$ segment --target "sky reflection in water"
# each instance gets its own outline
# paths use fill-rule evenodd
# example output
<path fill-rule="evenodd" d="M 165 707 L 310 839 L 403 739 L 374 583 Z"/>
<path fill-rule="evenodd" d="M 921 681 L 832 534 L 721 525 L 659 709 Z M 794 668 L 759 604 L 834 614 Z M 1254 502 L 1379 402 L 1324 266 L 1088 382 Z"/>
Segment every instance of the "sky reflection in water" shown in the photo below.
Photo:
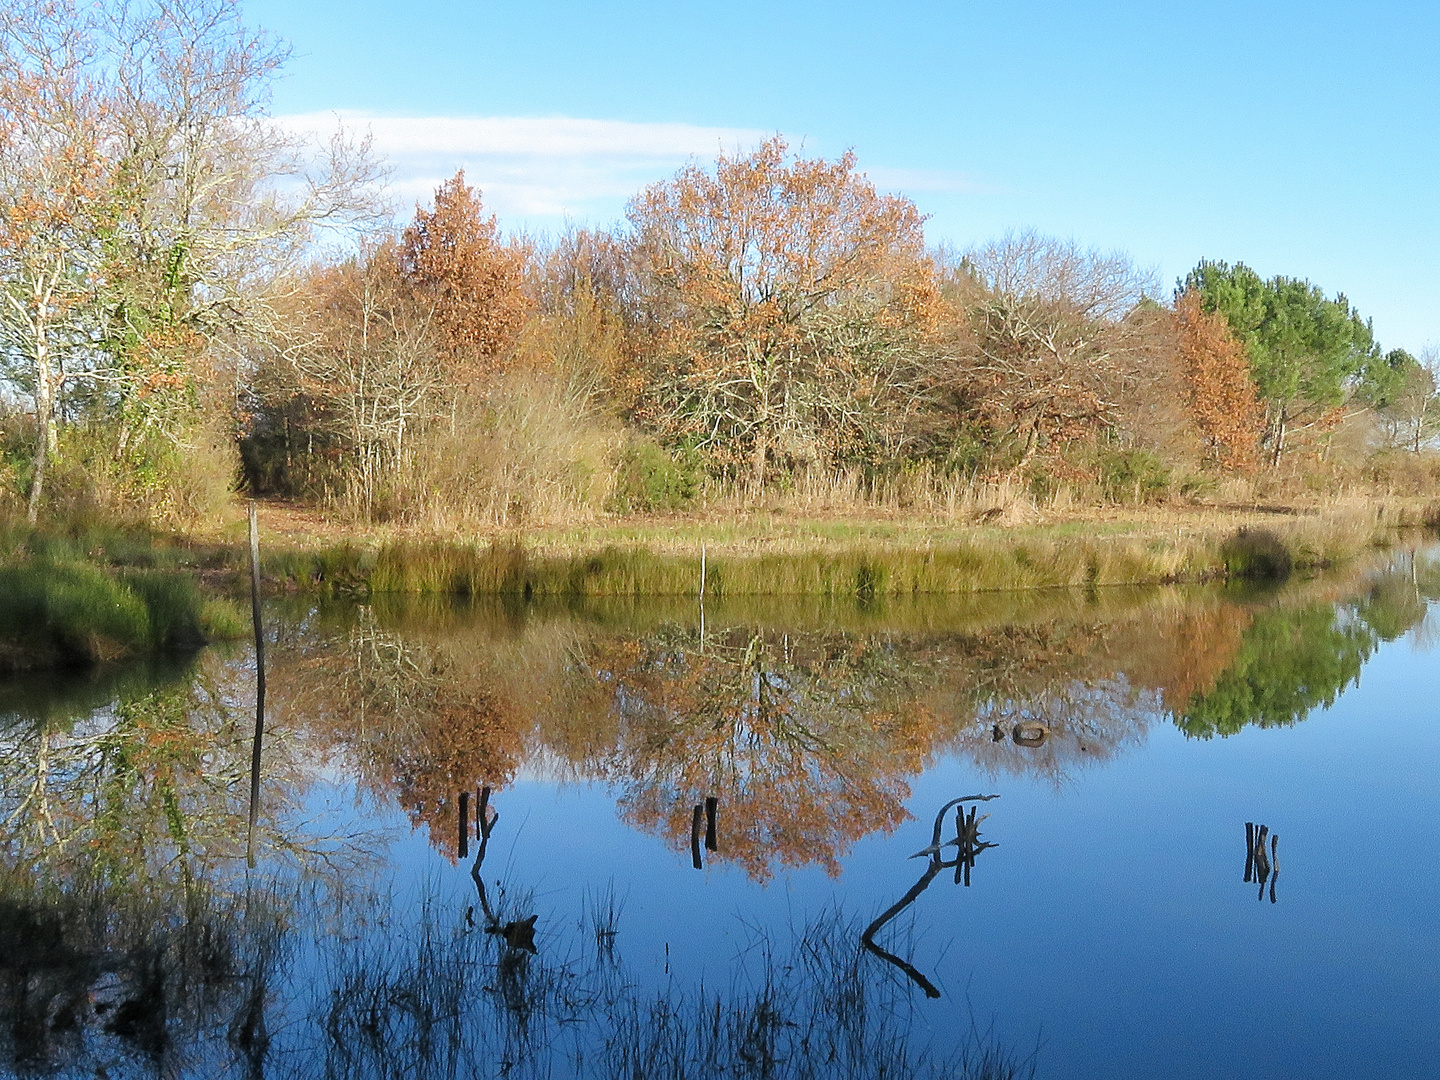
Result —
<path fill-rule="evenodd" d="M 334 1045 L 361 1038 L 309 998 L 337 974 L 326 940 L 386 941 L 430 919 L 447 929 L 484 916 L 459 847 L 458 793 L 488 786 L 500 815 L 482 871 L 503 921 L 536 914 L 539 958 L 585 953 L 601 896 L 622 906 L 613 943 L 642 992 L 730 981 L 736 958 L 764 930 L 781 939 L 843 908 L 847 964 L 862 928 L 926 875 L 935 812 L 959 795 L 992 794 L 969 888 L 955 883 L 949 863 L 876 938 L 942 995 L 933 1002 L 872 954 L 855 969 L 912 1009 L 906 1031 L 945 1049 L 978 1021 L 1021 1057 L 1040 1039 L 1039 1076 L 1414 1076 L 1440 1057 L 1440 1026 L 1432 1016 L 1440 969 L 1440 829 L 1432 810 L 1440 768 L 1440 678 L 1431 652 L 1440 566 L 1435 550 L 1271 590 L 1159 589 L 933 599 L 878 607 L 771 600 L 707 605 L 703 627 L 693 601 L 616 602 L 575 608 L 410 602 L 270 605 L 272 728 L 267 744 L 262 873 L 281 879 L 269 923 L 226 899 L 241 894 L 250 672 L 244 652 L 208 652 L 184 670 L 134 671 L 42 689 L 35 683 L 2 686 L 6 872 L 0 934 L 39 941 L 35 912 L 66 913 L 49 931 L 55 948 L 4 967 L 9 1049 L 40 1071 L 147 1053 L 201 1076 L 217 1062 L 280 1076 L 319 1053 L 338 1074 L 374 1075 L 374 1060 L 335 1057 Z M 128 886 L 147 897 L 128 914 L 153 938 L 159 909 L 213 907 L 214 940 L 241 942 L 164 990 L 161 1024 L 137 1005 L 129 1027 L 115 1017 L 143 991 L 144 965 L 77 959 L 77 899 Z M 1280 834 L 1276 904 L 1245 879 L 1247 821 Z M 475 978 L 503 998 L 521 962 L 496 941 L 465 944 Z M 718 798 L 718 850 L 691 869 L 691 813 Z M 252 970 L 268 948 L 289 956 L 256 1005 Z M 153 955 L 204 955 L 193 920 Z M 387 896 L 388 914 L 361 911 L 371 885 Z M 257 1007 L 272 1034 L 257 1054 L 254 1027 Z M 58 988 L 24 990 L 42 968 Z"/>

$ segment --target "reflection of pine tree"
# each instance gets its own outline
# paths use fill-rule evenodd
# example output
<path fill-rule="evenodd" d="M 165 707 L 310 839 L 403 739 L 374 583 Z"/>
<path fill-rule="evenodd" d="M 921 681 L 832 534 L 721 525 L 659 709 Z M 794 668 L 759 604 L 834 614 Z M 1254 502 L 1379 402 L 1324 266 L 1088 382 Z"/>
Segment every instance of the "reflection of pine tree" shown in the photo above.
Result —
<path fill-rule="evenodd" d="M 1315 706 L 1329 707 L 1350 682 L 1357 681 L 1361 668 L 1380 640 L 1380 635 L 1352 609 L 1317 604 L 1294 610 L 1281 608 L 1257 615 L 1234 661 L 1209 692 L 1193 698 L 1185 714 L 1177 718 L 1177 724 L 1187 735 L 1203 738 L 1235 734 L 1250 724 L 1262 727 L 1289 726 L 1302 721 Z"/>

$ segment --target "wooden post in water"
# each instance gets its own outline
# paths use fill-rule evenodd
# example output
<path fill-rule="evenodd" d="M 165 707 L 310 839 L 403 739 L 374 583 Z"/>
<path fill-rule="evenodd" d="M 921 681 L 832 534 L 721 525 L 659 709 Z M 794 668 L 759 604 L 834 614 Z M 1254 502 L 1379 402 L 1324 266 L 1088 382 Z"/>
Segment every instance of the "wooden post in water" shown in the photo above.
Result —
<path fill-rule="evenodd" d="M 702 806 L 697 804 L 693 807 L 691 838 L 692 861 L 694 868 L 698 870 L 703 868 L 701 850 L 702 823 L 704 811 Z"/>
<path fill-rule="evenodd" d="M 717 822 L 718 798 L 712 796 L 706 798 L 705 803 L 706 828 L 705 835 L 705 848 L 709 851 L 718 851 Z"/>
<path fill-rule="evenodd" d="M 1277 902 L 1276 885 L 1278 878 L 1278 834 L 1272 834 L 1270 838 L 1271 844 L 1271 871 L 1269 895 L 1270 902 L 1273 904 Z"/>
<path fill-rule="evenodd" d="M 962 803 L 955 808 L 955 816 L 957 848 L 955 865 L 954 884 L 958 885 L 962 883 L 968 853 L 965 808 Z"/>
<path fill-rule="evenodd" d="M 461 791 L 459 795 L 459 842 L 458 849 L 460 858 L 468 858 L 469 821 L 468 823 L 469 797 L 468 791 Z"/>
<path fill-rule="evenodd" d="M 254 834 L 257 819 L 264 724 L 265 696 L 265 662 L 260 590 L 261 582 L 257 508 L 255 502 L 250 501 L 248 511 L 252 612 L 255 647 L 256 679 L 256 711 L 252 751 L 247 839 L 247 866 L 254 867 Z"/>

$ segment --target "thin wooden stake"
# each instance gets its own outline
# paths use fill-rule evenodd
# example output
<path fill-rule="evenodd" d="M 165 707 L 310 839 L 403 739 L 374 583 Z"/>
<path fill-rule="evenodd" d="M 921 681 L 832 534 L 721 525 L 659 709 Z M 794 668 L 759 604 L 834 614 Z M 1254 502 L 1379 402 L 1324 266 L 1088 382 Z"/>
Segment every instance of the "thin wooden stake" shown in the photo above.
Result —
<path fill-rule="evenodd" d="M 260 590 L 261 580 L 257 505 L 251 500 L 248 509 L 252 612 L 255 647 L 256 675 L 256 710 L 252 751 L 247 839 L 247 866 L 254 868 L 254 836 L 259 804 L 260 774 L 264 727 L 265 695 L 265 662 Z"/>
<path fill-rule="evenodd" d="M 702 806 L 697 804 L 693 807 L 691 841 L 692 860 L 694 868 L 698 870 L 703 868 L 701 853 L 702 824 L 704 811 Z"/>
<path fill-rule="evenodd" d="M 1271 851 L 1272 859 L 1270 883 L 1269 898 L 1272 904 L 1277 903 L 1276 887 L 1278 879 L 1278 834 L 1271 834 Z"/>
<path fill-rule="evenodd" d="M 968 837 L 966 826 L 965 808 L 963 804 L 956 807 L 955 812 L 955 820 L 957 835 L 957 850 L 955 866 L 954 884 L 961 885 L 963 878 L 963 870 L 968 854 Z"/>
<path fill-rule="evenodd" d="M 699 595 L 702 601 L 705 595 L 706 577 L 706 547 L 702 541 L 701 550 L 700 584 Z"/>
<path fill-rule="evenodd" d="M 468 819 L 469 801 L 469 795 L 468 791 L 459 792 L 459 858 L 468 858 L 469 823 Z"/>
<path fill-rule="evenodd" d="M 705 836 L 705 848 L 709 851 L 718 851 L 717 824 L 718 797 L 706 797 L 705 804 L 706 827 Z"/>

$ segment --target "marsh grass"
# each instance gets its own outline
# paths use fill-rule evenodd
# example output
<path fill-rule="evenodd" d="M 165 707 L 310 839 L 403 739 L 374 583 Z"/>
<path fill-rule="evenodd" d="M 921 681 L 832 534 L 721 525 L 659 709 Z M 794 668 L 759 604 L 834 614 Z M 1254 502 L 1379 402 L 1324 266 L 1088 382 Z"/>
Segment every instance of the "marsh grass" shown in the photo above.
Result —
<path fill-rule="evenodd" d="M 782 940 L 752 928 L 725 987 L 666 985 L 647 991 L 618 955 L 619 913 L 612 896 L 586 902 L 583 924 L 567 944 L 551 937 L 534 957 L 461 922 L 449 927 L 435 904 L 424 904 L 420 920 L 391 934 L 356 938 L 326 965 L 329 988 L 316 992 L 312 1029 L 323 1036 L 302 1055 L 329 1077 L 500 1075 L 637 1080 L 753 1076 L 787 1080 L 937 1077 L 1008 1080 L 1034 1076 L 1034 1059 L 1009 1051 L 991 1032 L 964 1031 L 950 1048 L 932 1046 L 907 986 L 859 952 L 859 927 L 832 910 Z M 533 898 L 520 896 L 512 911 L 533 910 Z"/>
<path fill-rule="evenodd" d="M 18 1075 L 66 1074 L 103 1044 L 111 1068 L 177 1072 L 176 1066 L 222 1061 L 267 1036 L 250 1003 L 272 991 L 287 961 L 288 950 L 280 911 L 289 903 L 275 891 L 262 889 L 242 896 L 213 891 L 203 882 L 188 878 L 184 887 L 142 880 L 115 882 L 94 875 L 63 884 L 12 870 L 0 877 L 0 1010 L 7 1020 L 0 1028 L 0 1059 Z M 105 1075 L 91 1064 L 80 1072 Z"/>
<path fill-rule="evenodd" d="M 18 560 L 0 566 L 0 669 L 82 666 L 147 655 L 192 649 L 213 640 L 238 638 L 243 632 L 243 621 L 233 606 L 223 600 L 203 598 L 190 576 L 178 571 L 147 570 L 109 571 L 92 563 L 39 557 Z"/>
<path fill-rule="evenodd" d="M 890 597 L 1062 588 L 1091 589 L 1129 585 L 1276 577 L 1297 570 L 1316 570 L 1342 563 L 1392 538 L 1393 524 L 1365 508 L 1308 517 L 1282 518 L 1262 528 L 1203 526 L 1160 530 L 1077 525 L 1029 529 L 976 528 L 916 542 L 902 531 L 848 535 L 841 529 L 781 542 L 750 542 L 720 533 L 705 559 L 704 593 L 708 597 L 773 596 L 878 599 Z M 296 588 L 341 593 L 420 593 L 512 596 L 528 601 L 543 598 L 698 596 L 701 591 L 701 543 L 684 544 L 672 536 L 653 546 L 637 534 L 628 543 L 607 545 L 587 552 L 526 545 L 516 538 L 483 543 L 445 540 L 392 540 L 372 550 L 349 544 L 307 553 L 279 553 L 266 561 L 267 574 Z"/>

